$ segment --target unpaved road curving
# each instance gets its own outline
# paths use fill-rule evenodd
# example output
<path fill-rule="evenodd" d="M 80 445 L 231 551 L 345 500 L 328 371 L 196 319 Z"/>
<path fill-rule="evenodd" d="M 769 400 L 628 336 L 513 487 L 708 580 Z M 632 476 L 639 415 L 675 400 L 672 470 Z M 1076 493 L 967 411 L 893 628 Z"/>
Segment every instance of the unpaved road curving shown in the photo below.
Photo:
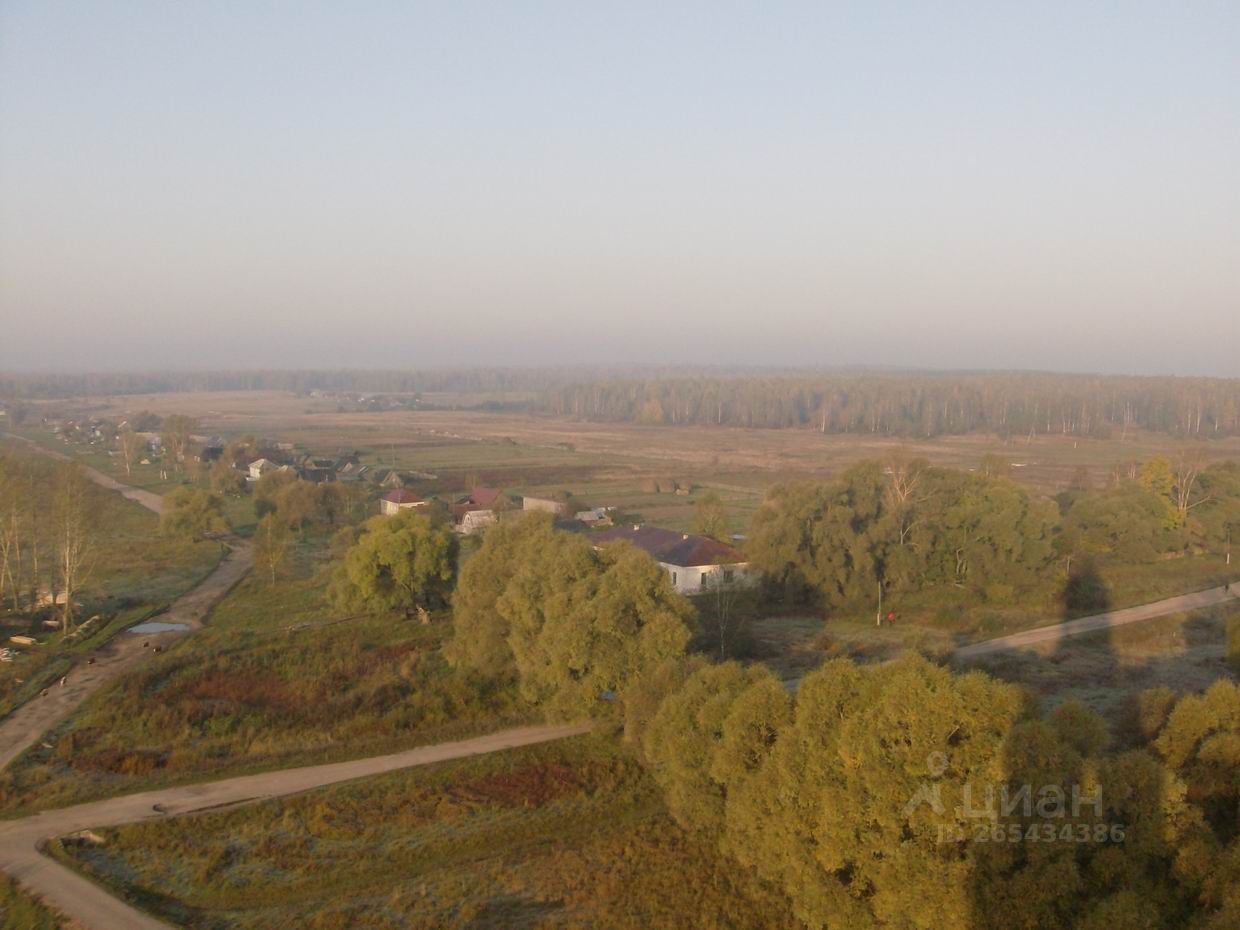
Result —
<path fill-rule="evenodd" d="M 1012 651 L 1043 643 L 1053 643 L 1075 636 L 1122 626 L 1171 614 L 1195 610 L 1224 603 L 1237 597 L 1237 593 L 1224 587 L 1218 587 L 1133 607 L 1111 611 L 1021 632 L 963 647 L 955 651 L 954 657 L 960 661 L 996 653 Z"/>
<path fill-rule="evenodd" d="M 528 726 L 461 741 L 433 745 L 366 759 L 297 768 L 146 792 L 39 813 L 25 819 L 0 823 L 0 868 L 43 900 L 90 930 L 167 930 L 168 925 L 129 906 L 90 881 L 39 853 L 39 846 L 48 839 L 94 827 L 104 827 L 296 793 L 349 780 L 381 774 L 402 769 L 552 741 L 586 733 L 591 729 L 589 724 Z"/>

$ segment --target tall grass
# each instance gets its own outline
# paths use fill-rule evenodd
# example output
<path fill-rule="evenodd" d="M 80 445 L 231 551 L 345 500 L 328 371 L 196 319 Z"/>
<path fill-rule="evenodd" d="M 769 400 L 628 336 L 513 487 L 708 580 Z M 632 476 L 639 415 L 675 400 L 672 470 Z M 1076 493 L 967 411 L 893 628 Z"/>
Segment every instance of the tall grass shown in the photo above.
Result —
<path fill-rule="evenodd" d="M 256 574 L 246 579 L 216 609 L 203 630 L 102 689 L 50 735 L 50 749 L 37 744 L 0 776 L 0 809 L 10 812 L 71 803 L 161 785 L 223 776 L 240 772 L 368 755 L 485 732 L 530 719 L 530 710 L 518 702 L 511 687 L 449 668 L 439 649 L 451 630 L 447 617 L 439 616 L 427 627 L 397 616 L 341 617 L 325 605 L 325 536 L 309 533 L 297 544 L 292 575 L 273 586 Z"/>
<path fill-rule="evenodd" d="M 466 928 L 590 927 L 595 928 L 727 928 L 782 927 L 792 923 L 783 903 L 764 899 L 747 876 L 725 863 L 709 845 L 688 836 L 666 815 L 656 789 L 635 761 L 604 737 L 582 738 L 396 773 L 245 808 L 104 831 L 105 846 L 61 846 L 58 854 L 160 917 L 187 928 Z"/>
<path fill-rule="evenodd" d="M 0 926 L 14 930 L 61 930 L 67 926 L 60 915 L 35 898 L 27 894 L 11 879 L 5 873 L 0 873 Z"/>

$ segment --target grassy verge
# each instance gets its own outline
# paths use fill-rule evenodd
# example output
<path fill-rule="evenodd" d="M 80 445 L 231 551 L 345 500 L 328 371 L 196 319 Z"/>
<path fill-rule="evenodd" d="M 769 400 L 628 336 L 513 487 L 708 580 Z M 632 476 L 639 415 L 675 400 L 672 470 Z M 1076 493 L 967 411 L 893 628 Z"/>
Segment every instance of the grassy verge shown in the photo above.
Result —
<path fill-rule="evenodd" d="M 67 927 L 63 917 L 36 898 L 28 894 L 6 875 L 0 872 L 0 926 L 14 930 L 60 930 Z"/>
<path fill-rule="evenodd" d="M 971 664 L 1001 678 L 1024 685 L 1050 706 L 1072 698 L 1092 706 L 1114 723 L 1121 722 L 1131 696 L 1150 688 L 1165 687 L 1179 693 L 1204 691 L 1213 681 L 1237 674 L 1228 661 L 1228 628 L 1240 621 L 1240 606 L 1225 605 L 1201 610 L 1177 614 L 1073 638 L 1065 644 L 1043 644 L 1018 651 L 987 656 Z"/>
<path fill-rule="evenodd" d="M 1059 596 L 1058 580 L 1051 578 L 1038 586 L 1013 592 L 1002 602 L 992 602 L 973 590 L 952 588 L 886 597 L 883 612 L 895 611 L 896 622 L 876 625 L 877 604 L 836 610 L 828 616 L 804 610 L 784 610 L 769 604 L 750 608 L 746 634 L 752 641 L 752 657 L 762 659 L 784 677 L 797 677 L 831 657 L 844 656 L 860 661 L 883 661 L 910 650 L 946 660 L 957 647 L 1108 610 L 1116 610 L 1219 586 L 1234 577 L 1222 559 L 1200 556 L 1139 565 L 1103 565 L 1100 573 L 1109 595 L 1106 608 L 1066 609 Z"/>
<path fill-rule="evenodd" d="M 325 928 L 652 928 L 786 926 L 792 923 L 779 901 L 761 899 L 748 877 L 723 862 L 713 850 L 683 833 L 666 815 L 655 787 L 632 759 L 605 737 L 581 738 L 400 772 L 238 809 L 100 831 L 104 845 L 56 844 L 55 854 L 138 906 L 178 926 L 206 930 L 300 927 Z"/>
<path fill-rule="evenodd" d="M 298 545 L 292 574 L 273 585 L 255 573 L 245 580 L 218 605 L 206 628 L 102 689 L 48 735 L 51 748 L 35 745 L 0 776 L 0 810 L 9 813 L 69 804 L 153 787 L 394 751 L 411 746 L 461 738 L 529 721 L 530 713 L 509 688 L 450 669 L 439 650 L 451 627 L 443 616 L 425 627 L 402 617 L 341 617 L 325 603 L 325 538 L 308 534 Z"/>

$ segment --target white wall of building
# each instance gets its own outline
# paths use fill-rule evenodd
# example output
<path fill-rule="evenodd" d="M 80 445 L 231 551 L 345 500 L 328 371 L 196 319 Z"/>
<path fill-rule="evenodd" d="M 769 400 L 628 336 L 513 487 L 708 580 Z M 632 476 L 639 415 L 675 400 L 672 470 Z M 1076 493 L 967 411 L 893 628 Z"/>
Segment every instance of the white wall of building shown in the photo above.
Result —
<path fill-rule="evenodd" d="M 658 563 L 669 575 L 677 592 L 688 595 L 703 593 L 711 589 L 714 580 L 711 576 L 728 572 L 731 576 L 724 581 L 743 587 L 750 587 L 756 580 L 756 574 L 750 571 L 747 563 L 727 565 L 681 566 L 666 563 Z"/>

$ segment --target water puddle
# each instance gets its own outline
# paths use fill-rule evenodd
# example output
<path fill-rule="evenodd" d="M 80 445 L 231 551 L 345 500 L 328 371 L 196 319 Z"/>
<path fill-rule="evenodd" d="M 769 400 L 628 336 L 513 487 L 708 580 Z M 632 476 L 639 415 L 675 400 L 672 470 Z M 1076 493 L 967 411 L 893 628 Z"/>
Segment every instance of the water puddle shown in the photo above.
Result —
<path fill-rule="evenodd" d="M 187 624 L 181 623 L 173 623 L 153 621 L 148 621 L 129 628 L 127 632 L 135 634 L 154 634 L 158 633 L 179 631 L 187 629 Z"/>

